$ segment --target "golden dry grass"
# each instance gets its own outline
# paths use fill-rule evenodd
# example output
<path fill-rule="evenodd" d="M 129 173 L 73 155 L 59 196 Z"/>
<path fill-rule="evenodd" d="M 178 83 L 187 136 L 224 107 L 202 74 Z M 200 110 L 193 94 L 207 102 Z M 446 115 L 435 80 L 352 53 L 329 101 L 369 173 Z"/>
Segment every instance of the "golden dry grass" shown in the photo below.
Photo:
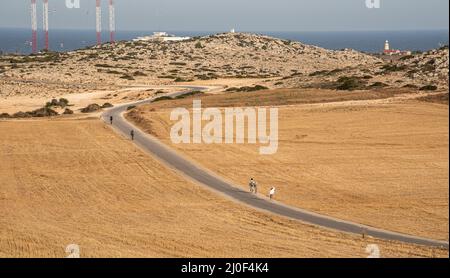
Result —
<path fill-rule="evenodd" d="M 379 243 L 383 257 L 448 257 L 448 251 L 361 238 L 320 229 L 256 211 L 229 201 L 195 184 L 184 180 L 132 145 L 129 141 L 119 137 L 103 124 L 96 120 L 63 121 L 59 120 L 45 121 L 26 121 L 0 122 L 0 257 L 65 257 L 64 248 L 71 243 L 80 244 L 82 257 L 324 257 L 365 257 L 364 247 L 369 243 Z"/>
<path fill-rule="evenodd" d="M 239 144 L 208 145 L 204 144 L 172 144 L 168 135 L 170 130 L 170 107 L 183 106 L 192 106 L 192 99 L 186 99 L 152 104 L 130 113 L 129 118 L 135 121 L 148 132 L 153 134 L 185 155 L 246 189 L 250 177 L 256 177 L 264 194 L 274 185 L 278 190 L 276 198 L 282 202 L 324 214 L 398 232 L 438 239 L 448 240 L 449 207 L 448 106 L 412 101 L 378 103 L 369 101 L 347 104 L 343 103 L 310 105 L 293 105 L 280 108 L 280 146 L 277 154 L 270 156 L 259 156 L 259 145 Z M 285 104 L 305 103 L 383 98 L 395 95 L 391 92 L 351 92 L 279 90 L 254 93 L 230 94 L 222 96 L 208 96 L 202 98 L 204 107 L 219 106 Z"/>

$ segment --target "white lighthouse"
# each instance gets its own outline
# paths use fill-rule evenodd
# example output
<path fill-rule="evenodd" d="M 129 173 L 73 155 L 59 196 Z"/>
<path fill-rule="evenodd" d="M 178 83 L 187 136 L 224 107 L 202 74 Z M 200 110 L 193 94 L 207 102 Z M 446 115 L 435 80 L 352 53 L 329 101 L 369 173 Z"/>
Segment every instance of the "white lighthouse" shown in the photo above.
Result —
<path fill-rule="evenodd" d="M 386 40 L 384 47 L 384 51 L 387 52 L 391 51 L 390 50 L 390 45 L 388 40 Z"/>

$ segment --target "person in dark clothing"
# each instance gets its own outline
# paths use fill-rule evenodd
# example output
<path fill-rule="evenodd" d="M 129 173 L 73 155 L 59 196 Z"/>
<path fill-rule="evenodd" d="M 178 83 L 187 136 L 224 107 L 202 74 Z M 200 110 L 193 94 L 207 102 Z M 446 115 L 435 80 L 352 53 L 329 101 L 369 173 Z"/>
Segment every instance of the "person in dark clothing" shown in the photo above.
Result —
<path fill-rule="evenodd" d="M 110 123 L 112 126 L 113 122 L 113 116 L 110 116 Z"/>
<path fill-rule="evenodd" d="M 134 140 L 134 136 L 135 136 L 134 130 L 131 130 L 130 134 L 131 138 L 131 140 Z"/>
<path fill-rule="evenodd" d="M 257 194 L 257 183 L 252 177 L 249 183 L 250 191 L 250 192 L 256 194 Z"/>

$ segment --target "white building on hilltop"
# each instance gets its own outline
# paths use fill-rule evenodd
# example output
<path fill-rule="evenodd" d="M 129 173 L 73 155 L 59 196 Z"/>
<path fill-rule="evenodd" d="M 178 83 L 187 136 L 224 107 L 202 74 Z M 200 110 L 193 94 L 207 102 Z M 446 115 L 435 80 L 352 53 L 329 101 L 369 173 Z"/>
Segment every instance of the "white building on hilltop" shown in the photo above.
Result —
<path fill-rule="evenodd" d="M 135 41 L 164 41 L 162 42 L 171 41 L 181 41 L 188 40 L 191 38 L 189 37 L 179 37 L 172 35 L 171 35 L 166 32 L 154 32 L 152 36 L 147 36 L 139 37 L 135 39 L 132 40 Z"/>

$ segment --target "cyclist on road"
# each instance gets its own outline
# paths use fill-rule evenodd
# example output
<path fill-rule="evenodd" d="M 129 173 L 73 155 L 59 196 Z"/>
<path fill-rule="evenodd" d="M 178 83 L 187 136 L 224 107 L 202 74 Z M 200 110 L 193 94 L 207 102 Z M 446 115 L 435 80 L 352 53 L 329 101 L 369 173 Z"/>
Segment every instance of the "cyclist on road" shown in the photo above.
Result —
<path fill-rule="evenodd" d="M 257 182 L 253 179 L 255 178 L 251 178 L 250 183 L 249 181 L 250 192 L 256 194 L 257 194 Z"/>

